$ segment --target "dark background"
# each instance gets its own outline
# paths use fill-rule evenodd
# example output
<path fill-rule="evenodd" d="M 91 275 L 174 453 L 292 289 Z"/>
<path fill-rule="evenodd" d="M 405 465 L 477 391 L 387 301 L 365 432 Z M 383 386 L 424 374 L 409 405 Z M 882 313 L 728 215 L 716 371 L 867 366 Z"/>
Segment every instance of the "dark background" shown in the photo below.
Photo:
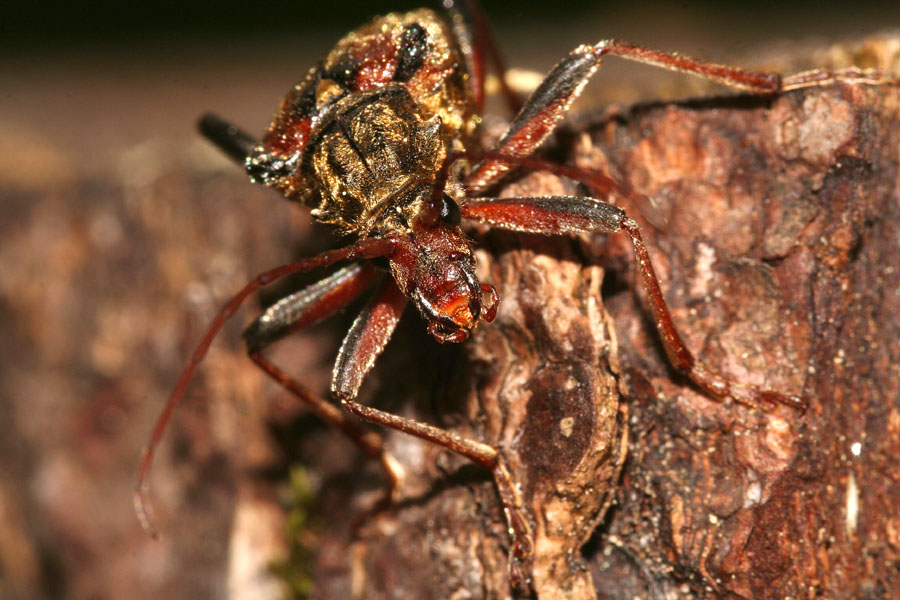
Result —
<path fill-rule="evenodd" d="M 111 0 L 102 0 L 86 6 L 68 2 L 6 3 L 0 10 L 3 44 L 11 46 L 46 44 L 57 45 L 80 44 L 88 40 L 126 43 L 148 41 L 168 36 L 185 37 L 233 35 L 238 38 L 259 35 L 293 35 L 318 30 L 345 31 L 370 15 L 409 10 L 429 5 L 420 1 L 375 1 L 307 2 L 284 0 L 262 3 L 226 0 L 213 3 L 189 2 L 124 3 Z M 790 36 L 796 34 L 853 35 L 875 24 L 886 25 L 896 21 L 900 8 L 890 3 L 856 2 L 851 5 L 840 2 L 770 2 L 748 1 L 617 2 L 590 0 L 570 0 L 563 5 L 537 0 L 523 0 L 515 2 L 481 2 L 498 28 L 540 24 L 551 28 L 555 25 L 572 26 L 575 20 L 584 28 L 605 22 L 608 29 L 594 34 L 605 36 L 633 31 L 648 31 L 697 27 L 726 39 L 738 34 L 751 38 Z"/>

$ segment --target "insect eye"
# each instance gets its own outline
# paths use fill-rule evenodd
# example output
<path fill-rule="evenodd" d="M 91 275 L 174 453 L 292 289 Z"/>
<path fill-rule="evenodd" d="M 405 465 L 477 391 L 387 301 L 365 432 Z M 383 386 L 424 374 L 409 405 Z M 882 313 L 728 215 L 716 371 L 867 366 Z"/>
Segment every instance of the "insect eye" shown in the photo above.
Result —
<path fill-rule="evenodd" d="M 461 220 L 461 213 L 459 207 L 453 199 L 446 194 L 443 194 L 439 202 L 436 203 L 429 200 L 425 204 L 419 218 L 427 227 L 435 227 L 442 223 L 451 226 L 455 226 L 459 224 Z"/>
<path fill-rule="evenodd" d="M 442 221 L 447 224 L 453 226 L 459 225 L 461 220 L 461 212 L 459 207 L 455 201 L 444 193 L 442 200 L 440 216 Z"/>

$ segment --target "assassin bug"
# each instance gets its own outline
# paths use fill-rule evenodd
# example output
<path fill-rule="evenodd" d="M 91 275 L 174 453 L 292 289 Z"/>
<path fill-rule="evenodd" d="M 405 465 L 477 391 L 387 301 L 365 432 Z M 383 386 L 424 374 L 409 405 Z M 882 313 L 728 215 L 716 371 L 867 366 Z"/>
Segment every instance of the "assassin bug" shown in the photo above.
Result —
<path fill-rule="evenodd" d="M 439 342 L 464 342 L 480 321 L 493 321 L 500 301 L 495 287 L 477 280 L 472 245 L 460 227 L 462 219 L 508 230 L 549 235 L 628 232 L 656 325 L 671 364 L 714 398 L 729 397 L 751 407 L 768 409 L 776 403 L 803 410 L 803 398 L 736 383 L 700 365 L 681 340 L 665 302 L 637 224 L 621 208 L 590 197 L 497 198 L 486 194 L 516 168 L 544 169 L 580 181 L 600 195 L 634 195 L 611 178 L 530 158 L 559 123 L 607 54 L 687 72 L 740 89 L 765 94 L 843 79 L 868 82 L 870 73 L 859 71 L 803 73 L 789 78 L 703 62 L 616 41 L 578 47 L 553 68 L 515 117 L 506 133 L 492 149 L 479 148 L 478 130 L 484 101 L 484 62 L 489 59 L 502 74 L 503 69 L 482 17 L 474 3 L 446 1 L 447 21 L 429 10 L 387 15 L 349 34 L 287 94 L 262 142 L 215 116 L 204 116 L 199 125 L 203 134 L 246 170 L 252 179 L 312 208 L 313 217 L 359 239 L 350 245 L 267 271 L 241 289 L 213 320 L 170 395 L 142 457 L 135 492 L 136 509 L 144 529 L 155 532 L 146 492 L 154 451 L 193 374 L 219 330 L 249 296 L 280 277 L 346 261 L 350 263 L 319 282 L 272 304 L 244 333 L 249 357 L 265 372 L 383 465 L 393 489 L 399 482 L 399 470 L 376 433 L 362 429 L 350 415 L 427 440 L 462 455 L 493 473 L 513 542 L 510 558 L 512 583 L 527 582 L 532 543 L 518 493 L 497 448 L 450 432 L 357 403 L 357 392 L 411 300 L 427 323 L 428 332 Z M 338 312 L 370 287 L 377 289 L 343 341 L 334 369 L 331 393 L 347 412 L 308 391 L 262 355 L 265 348 L 283 337 Z M 518 99 L 504 87 L 508 103 L 518 110 Z"/>

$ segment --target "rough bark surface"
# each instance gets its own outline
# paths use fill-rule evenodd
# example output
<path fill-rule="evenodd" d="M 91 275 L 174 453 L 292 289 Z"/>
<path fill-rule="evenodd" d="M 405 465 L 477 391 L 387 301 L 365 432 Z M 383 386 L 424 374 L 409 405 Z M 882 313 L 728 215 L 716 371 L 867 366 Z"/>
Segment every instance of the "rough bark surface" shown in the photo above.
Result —
<path fill-rule="evenodd" d="M 480 329 L 459 367 L 441 376 L 470 381 L 441 414 L 415 413 L 501 447 L 523 489 L 536 534 L 535 590 L 546 598 L 637 597 L 893 597 L 898 589 L 898 479 L 888 465 L 898 442 L 897 311 L 900 281 L 892 259 L 898 251 L 897 88 L 840 85 L 764 98 L 742 97 L 642 106 L 577 123 L 571 132 L 573 159 L 583 167 L 606 170 L 659 203 L 645 228 L 671 309 L 688 344 L 703 363 L 738 381 L 805 395 L 811 406 L 804 416 L 783 408 L 767 414 L 710 399 L 670 369 L 639 293 L 626 238 L 569 242 L 491 234 L 480 240 L 490 258 L 485 277 L 497 285 L 505 301 L 496 325 Z M 506 541 L 493 487 L 486 481 L 455 485 L 375 517 L 346 546 L 346 573 L 322 575 L 323 587 L 351 579 L 364 597 L 509 597 L 503 576 Z M 561 193 L 562 182 L 533 175 L 505 189 L 504 194 Z M 426 465 L 459 464 L 433 448 L 399 442 Z M 585 552 L 590 578 L 578 549 L 596 526 L 609 493 L 619 501 Z M 414 487 L 432 491 L 446 476 L 432 467 L 408 475 Z M 630 412 L 631 439 L 623 477 L 618 479 L 619 445 L 625 438 L 625 406 Z M 382 371 L 382 388 L 398 372 Z M 628 390 L 619 406 L 619 385 Z"/>
<path fill-rule="evenodd" d="M 781 408 L 770 415 L 709 399 L 676 374 L 666 362 L 635 276 L 629 242 L 623 235 L 572 240 L 476 231 L 483 279 L 496 285 L 502 296 L 500 315 L 463 346 L 437 346 L 410 311 L 363 390 L 364 401 L 499 445 L 522 492 L 536 538 L 535 585 L 541 598 L 900 598 L 900 378 L 900 190 L 900 94 L 896 88 L 836 85 L 768 98 L 732 97 L 613 110 L 573 121 L 551 149 L 555 156 L 610 173 L 658 202 L 657 207 L 625 207 L 641 222 L 668 301 L 688 345 L 705 364 L 732 377 L 810 398 L 805 416 Z M 138 528 L 129 495 L 141 446 L 176 375 L 220 302 L 259 270 L 335 245 L 329 233 L 267 191 L 253 186 L 200 142 L 163 140 L 127 150 L 105 175 L 87 177 L 50 143 L 23 142 L 7 127 L 0 148 L 16 160 L 0 162 L 0 431 L 0 598 L 286 597 L 285 584 L 270 568 L 294 557 L 288 572 L 297 591 L 315 581 L 315 598 L 509 598 L 506 527 L 490 476 L 457 457 L 403 435 L 387 435 L 389 447 L 407 472 L 400 501 L 389 510 L 361 519 L 382 492 L 381 473 L 346 441 L 311 418 L 246 360 L 235 321 L 214 346 L 161 450 L 152 483 L 163 540 L 151 541 Z M 272 357 L 313 389 L 326 389 L 338 343 L 356 312 L 353 308 L 329 323 L 279 343 Z M 504 188 L 505 194 L 576 193 L 579 186 L 547 175 L 528 175 Z M 308 279 L 266 290 L 264 304 Z"/>
<path fill-rule="evenodd" d="M 671 375 L 631 293 L 607 298 L 607 306 L 617 325 L 630 382 L 633 443 L 606 539 L 616 541 L 594 556 L 592 564 L 602 583 L 606 569 L 635 571 L 634 587 L 647 593 L 675 593 L 687 581 L 692 595 L 723 597 L 892 597 L 898 594 L 898 478 L 887 465 L 897 448 L 900 401 L 896 312 L 900 299 L 895 258 L 898 247 L 897 89 L 838 85 L 764 100 L 711 101 L 634 109 L 621 120 L 591 126 L 589 135 L 617 173 L 654 198 L 668 199 L 668 225 L 651 235 L 668 298 L 688 343 L 705 363 L 735 378 L 806 396 L 811 402 L 807 414 L 758 414 L 740 407 L 712 403 Z"/>

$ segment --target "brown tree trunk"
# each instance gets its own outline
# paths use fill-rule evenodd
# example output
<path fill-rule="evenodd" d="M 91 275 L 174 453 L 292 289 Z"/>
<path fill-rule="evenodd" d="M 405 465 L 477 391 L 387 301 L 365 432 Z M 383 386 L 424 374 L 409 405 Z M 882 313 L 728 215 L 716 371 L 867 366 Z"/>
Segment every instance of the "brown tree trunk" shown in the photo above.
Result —
<path fill-rule="evenodd" d="M 503 303 L 496 323 L 482 327 L 461 354 L 442 349 L 440 362 L 417 332 L 403 334 L 380 369 L 375 400 L 410 398 L 403 411 L 499 446 L 522 488 L 536 540 L 535 589 L 539 598 L 726 597 L 893 597 L 900 594 L 900 488 L 890 458 L 900 452 L 900 348 L 896 316 L 900 308 L 898 169 L 898 89 L 840 84 L 770 97 L 734 97 L 642 106 L 577 121 L 566 137 L 576 165 L 606 171 L 658 202 L 657 208 L 626 207 L 641 220 L 667 298 L 683 337 L 701 362 L 733 379 L 807 397 L 811 406 L 803 416 L 783 407 L 769 414 L 708 397 L 676 373 L 666 361 L 635 275 L 628 238 L 564 240 L 490 232 L 478 236 L 484 261 L 483 278 L 497 285 Z M 355 537 L 325 534 L 326 557 L 319 560 L 317 597 L 504 598 L 511 594 L 506 578 L 508 539 L 494 488 L 486 474 L 436 448 L 390 434 L 390 442 L 408 470 L 401 504 L 368 520 Z M 503 196 L 573 192 L 571 184 L 547 175 L 531 175 L 505 188 Z M 397 388 L 410 372 L 425 373 L 419 386 Z"/>
<path fill-rule="evenodd" d="M 688 343 L 702 361 L 737 380 L 766 385 L 788 393 L 801 393 L 811 401 L 807 414 L 759 414 L 742 407 L 716 404 L 688 387 L 665 365 L 644 311 L 631 292 L 604 298 L 620 334 L 622 361 L 630 378 L 631 446 L 615 509 L 591 563 L 600 590 L 621 587 L 623 572 L 632 572 L 634 590 L 673 590 L 686 581 L 699 596 L 759 598 L 792 597 L 893 597 L 900 593 L 898 570 L 899 479 L 888 465 L 900 442 L 900 381 L 896 367 L 900 353 L 896 315 L 900 294 L 896 261 L 898 246 L 898 89 L 839 85 L 762 100 L 708 101 L 631 110 L 622 121 L 589 127 L 591 138 L 618 173 L 648 195 L 667 201 L 668 225 L 652 233 L 654 252 L 669 300 Z"/>

